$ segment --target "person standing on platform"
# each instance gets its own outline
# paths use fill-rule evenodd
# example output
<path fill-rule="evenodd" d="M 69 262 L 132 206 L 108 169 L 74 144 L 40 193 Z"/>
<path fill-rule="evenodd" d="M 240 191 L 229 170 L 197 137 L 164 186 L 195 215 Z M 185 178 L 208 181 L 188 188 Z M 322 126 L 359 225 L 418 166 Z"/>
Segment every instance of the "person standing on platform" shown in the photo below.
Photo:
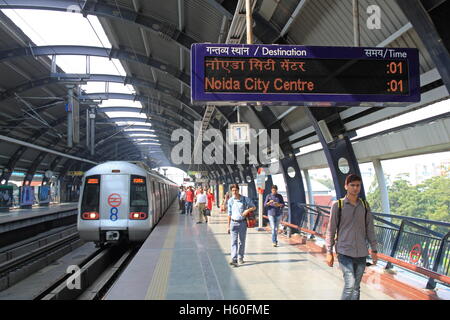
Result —
<path fill-rule="evenodd" d="M 212 188 L 208 188 L 207 195 L 207 205 L 206 216 L 210 216 L 212 211 L 213 205 L 215 201 L 215 199 Z"/>
<path fill-rule="evenodd" d="M 246 218 L 248 214 L 257 209 L 249 198 L 239 194 L 239 187 L 236 183 L 231 186 L 232 197 L 228 201 L 227 205 L 228 221 L 228 227 L 227 232 L 231 234 L 231 258 L 230 265 L 237 267 L 238 265 L 238 255 L 239 257 L 239 263 L 243 265 L 244 261 L 245 246 L 247 227 L 247 223 Z"/>
<path fill-rule="evenodd" d="M 271 186 L 271 194 L 267 195 L 265 200 L 264 205 L 267 209 L 267 215 L 268 215 L 272 233 L 272 242 L 274 247 L 277 247 L 278 245 L 277 237 L 278 229 L 282 215 L 282 209 L 284 206 L 284 200 L 281 194 L 278 194 L 278 189 L 276 185 Z"/>
<path fill-rule="evenodd" d="M 181 214 L 185 214 L 185 205 L 186 193 L 184 187 L 181 187 L 181 191 L 179 197 L 179 203 L 181 211 Z"/>
<path fill-rule="evenodd" d="M 191 186 L 190 185 L 185 193 L 185 201 L 186 215 L 192 215 L 192 211 L 194 198 L 194 193 Z"/>
<path fill-rule="evenodd" d="M 333 247 L 336 242 L 336 250 L 338 261 L 344 277 L 345 284 L 341 298 L 343 300 L 360 300 L 360 283 L 366 267 L 366 258 L 369 254 L 367 246 L 366 239 L 370 243 L 372 260 L 375 265 L 378 259 L 377 254 L 377 242 L 374 230 L 374 223 L 370 208 L 366 201 L 358 197 L 361 189 L 362 178 L 354 174 L 351 174 L 346 177 L 345 184 L 346 196 L 333 203 L 330 214 L 330 221 L 327 227 L 326 235 L 327 263 L 329 267 L 333 267 L 334 262 Z M 337 239 L 334 238 L 337 233 Z"/>
<path fill-rule="evenodd" d="M 203 223 L 203 218 L 205 218 L 207 224 L 208 221 L 206 215 L 205 217 L 205 212 L 207 201 L 207 196 L 204 192 L 202 187 L 201 186 L 198 190 L 199 192 L 196 196 L 196 205 L 198 213 L 198 219 L 197 224 Z"/>

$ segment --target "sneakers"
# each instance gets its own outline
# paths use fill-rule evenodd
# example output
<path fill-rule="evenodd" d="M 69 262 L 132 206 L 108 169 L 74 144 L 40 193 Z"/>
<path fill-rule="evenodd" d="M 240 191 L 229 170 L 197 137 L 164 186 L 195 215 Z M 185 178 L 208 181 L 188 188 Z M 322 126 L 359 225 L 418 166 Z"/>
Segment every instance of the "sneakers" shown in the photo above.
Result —
<path fill-rule="evenodd" d="M 199 221 L 195 223 L 199 224 L 203 224 L 202 223 L 201 221 Z"/>
<path fill-rule="evenodd" d="M 277 242 L 273 242 L 273 247 L 278 247 L 278 243 Z"/>
<path fill-rule="evenodd" d="M 232 261 L 231 260 L 229 264 L 234 267 L 238 267 L 238 262 L 233 260 Z"/>
<path fill-rule="evenodd" d="M 239 260 L 239 264 L 243 264 L 246 262 L 242 259 L 244 258 L 240 258 Z"/>

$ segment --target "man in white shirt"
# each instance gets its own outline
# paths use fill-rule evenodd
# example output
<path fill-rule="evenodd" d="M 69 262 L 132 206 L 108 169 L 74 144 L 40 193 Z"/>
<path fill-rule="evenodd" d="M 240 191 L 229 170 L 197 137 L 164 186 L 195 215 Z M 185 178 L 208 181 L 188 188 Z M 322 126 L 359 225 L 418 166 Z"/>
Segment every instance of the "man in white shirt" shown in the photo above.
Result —
<path fill-rule="evenodd" d="M 198 219 L 197 224 L 203 223 L 203 216 L 205 219 L 207 224 L 208 221 L 206 216 L 204 215 L 206 207 L 207 201 L 207 196 L 202 187 L 199 188 L 199 192 L 196 196 L 196 207 L 198 207 Z"/>

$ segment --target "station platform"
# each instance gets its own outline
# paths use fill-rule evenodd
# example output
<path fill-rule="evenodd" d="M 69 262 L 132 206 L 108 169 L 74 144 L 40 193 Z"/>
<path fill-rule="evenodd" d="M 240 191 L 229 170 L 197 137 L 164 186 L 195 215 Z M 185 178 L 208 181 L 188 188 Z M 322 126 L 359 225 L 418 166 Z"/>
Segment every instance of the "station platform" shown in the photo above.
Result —
<path fill-rule="evenodd" d="M 77 203 L 63 203 L 59 204 L 51 204 L 48 206 L 39 206 L 33 207 L 29 209 L 11 209 L 8 211 L 0 212 L 0 225 L 6 223 L 33 218 L 40 216 L 52 214 L 60 212 L 71 211 L 77 209 Z"/>
<path fill-rule="evenodd" d="M 279 247 L 272 247 L 270 232 L 248 229 L 246 248 L 245 263 L 236 268 L 229 265 L 230 257 L 230 236 L 226 231 L 227 216 L 215 209 L 209 219 L 209 223 L 196 224 L 196 217 L 181 215 L 178 209 L 178 203 L 174 203 L 144 243 L 139 251 L 103 299 L 110 300 L 239 300 L 245 299 L 256 300 L 336 300 L 340 298 L 344 282 L 337 262 L 333 268 L 328 267 L 320 247 L 310 241 L 303 245 L 300 238 L 279 236 Z M 403 285 L 390 276 L 383 274 L 382 268 L 374 266 L 366 269 L 361 288 L 361 300 L 424 299 L 433 299 L 433 295 L 419 289 L 413 290 L 409 285 Z"/>

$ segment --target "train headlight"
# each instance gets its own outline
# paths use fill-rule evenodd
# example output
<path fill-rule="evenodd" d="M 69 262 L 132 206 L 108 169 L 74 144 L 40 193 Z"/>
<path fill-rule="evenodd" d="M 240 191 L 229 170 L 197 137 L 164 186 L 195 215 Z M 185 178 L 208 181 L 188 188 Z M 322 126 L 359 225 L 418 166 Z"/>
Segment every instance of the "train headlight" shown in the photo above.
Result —
<path fill-rule="evenodd" d="M 130 220 L 143 220 L 147 219 L 148 216 L 147 213 L 143 212 L 130 212 L 129 217 Z"/>
<path fill-rule="evenodd" d="M 97 212 L 83 212 L 82 215 L 82 219 L 85 220 L 98 220 L 99 218 L 99 213 Z"/>

